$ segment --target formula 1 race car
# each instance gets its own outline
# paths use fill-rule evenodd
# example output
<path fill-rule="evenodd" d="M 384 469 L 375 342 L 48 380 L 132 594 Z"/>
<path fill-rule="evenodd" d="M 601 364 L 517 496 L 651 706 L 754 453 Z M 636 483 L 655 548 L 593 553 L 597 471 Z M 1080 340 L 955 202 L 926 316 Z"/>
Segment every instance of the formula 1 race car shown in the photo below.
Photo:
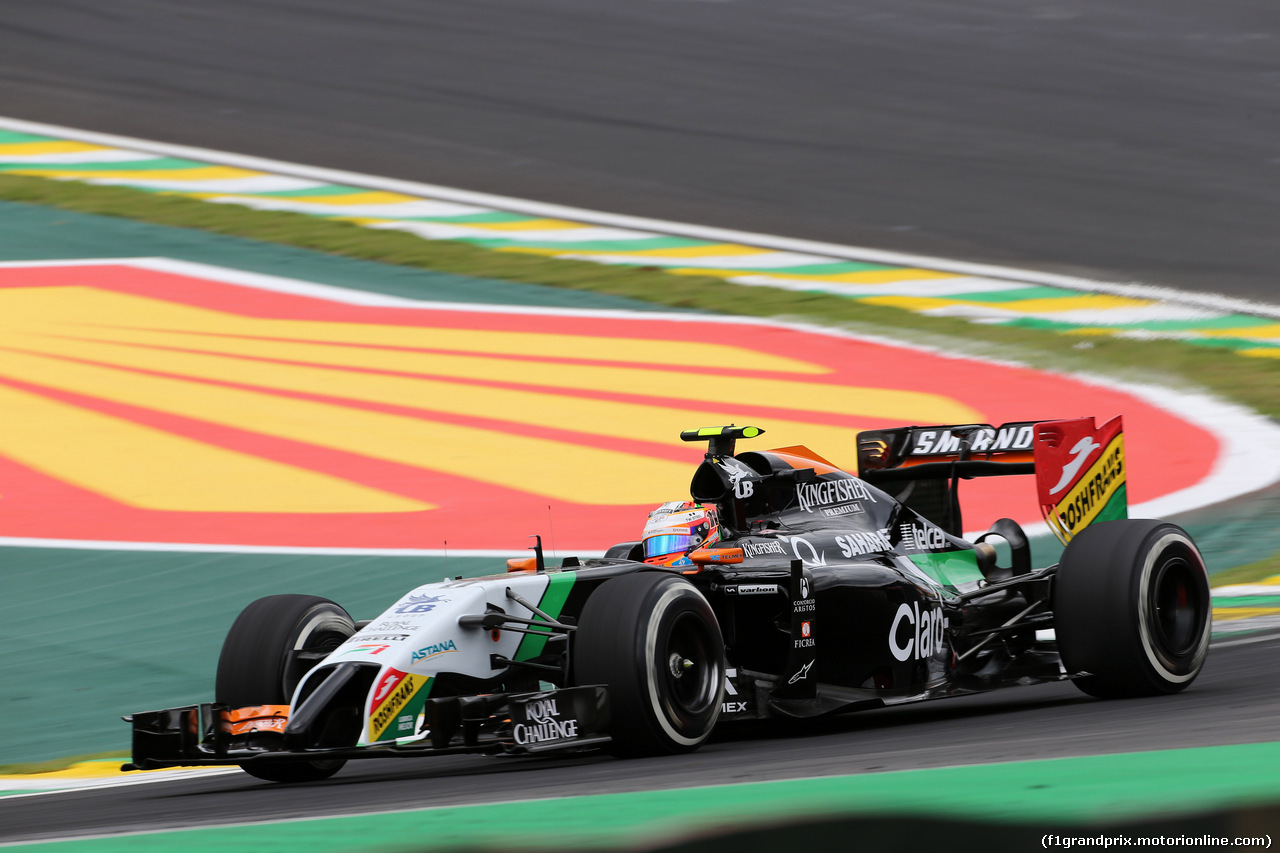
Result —
<path fill-rule="evenodd" d="M 710 444 L 690 483 L 693 505 L 715 509 L 719 540 L 695 536 L 674 561 L 648 562 L 642 541 L 620 543 L 601 558 L 545 566 L 540 545 L 528 560 L 510 560 L 507 574 L 426 584 L 407 593 L 376 619 L 357 623 L 338 604 L 310 595 L 275 595 L 251 603 L 232 625 L 220 655 L 214 702 L 133 714 L 133 770 L 182 765 L 237 765 L 262 780 L 303 781 L 327 778 L 351 758 L 483 752 L 523 754 L 604 746 L 621 757 L 696 750 L 719 724 L 766 718 L 802 718 L 1068 678 L 1092 696 L 1121 697 L 1173 693 L 1188 686 L 1204 666 L 1211 630 L 1210 592 L 1204 562 L 1189 534 L 1171 523 L 1127 519 L 1124 441 L 1119 417 L 1100 427 L 1085 419 L 864 431 L 856 437 L 860 477 L 841 470 L 803 446 L 735 454 L 736 442 L 764 432 L 754 427 L 718 427 L 685 432 L 681 438 Z M 959 480 L 1003 474 L 1035 474 L 1043 515 L 1066 547 L 1059 564 L 1033 569 L 1028 539 L 1017 523 L 1003 518 L 971 541 L 962 538 Z"/>

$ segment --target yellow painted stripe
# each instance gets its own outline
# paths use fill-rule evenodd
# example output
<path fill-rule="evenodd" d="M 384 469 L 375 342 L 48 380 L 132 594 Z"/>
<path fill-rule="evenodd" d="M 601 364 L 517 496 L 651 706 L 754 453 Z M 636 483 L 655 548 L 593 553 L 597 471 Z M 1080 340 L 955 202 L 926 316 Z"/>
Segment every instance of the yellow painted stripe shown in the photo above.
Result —
<path fill-rule="evenodd" d="M 58 770 L 27 774 L 18 774 L 0 775 L 0 780 L 8 781 L 35 782 L 45 780 L 90 779 L 114 777 L 124 775 L 120 768 L 122 760 L 113 761 L 93 761 L 79 762 L 69 767 Z"/>
<path fill-rule="evenodd" d="M 868 297 L 863 300 L 867 303 L 902 308 L 915 311 L 924 311 L 959 305 L 972 305 L 979 304 L 984 308 L 1007 312 L 1011 315 L 1031 313 L 1057 313 L 1081 310 L 1102 310 L 1148 306 L 1153 302 L 1103 295 L 1088 295 L 1086 296 L 1025 300 L 1009 302 L 992 302 L 974 303 L 963 300 L 945 298 L 892 296 Z"/>
<path fill-rule="evenodd" d="M 126 505 L 151 510 L 205 512 L 318 513 L 359 512 L 403 512 L 425 510 L 433 506 L 307 470 L 221 448 L 0 385 L 0 452 L 21 464 Z"/>
<path fill-rule="evenodd" d="M 570 395 L 499 388 L 468 383 L 374 374 L 331 367 L 317 367 L 259 361 L 233 355 L 313 361 L 310 355 L 326 355 L 320 347 L 213 338 L 214 349 L 231 355 L 198 354 L 90 341 L 11 334 L 7 345 L 23 351 L 65 356 L 120 367 L 176 373 L 186 377 L 416 409 L 537 426 L 570 432 L 682 446 L 677 437 L 690 423 L 767 421 L 769 447 L 805 444 L 836 456 L 845 449 L 845 464 L 856 465 L 851 438 L 859 427 L 852 424 L 832 426 L 763 415 L 746 400 L 735 400 L 712 409 L 695 406 L 689 408 L 598 400 Z M 204 348 L 205 340 L 189 336 L 127 332 L 111 336 L 126 343 Z M 541 366 L 534 364 L 513 369 L 512 381 L 535 378 Z M 330 353 L 339 358 L 353 351 L 330 347 Z"/>
<path fill-rule="evenodd" d="M 531 219 L 520 221 L 481 223 L 477 222 L 459 223 L 467 227 L 502 232 L 514 231 L 553 230 L 564 230 L 594 228 L 599 227 L 563 220 L 546 218 L 544 219 Z"/>
<path fill-rule="evenodd" d="M 910 281 L 959 278 L 956 274 L 913 268 L 895 268 L 891 269 L 871 270 L 833 274 L 773 273 L 766 273 L 772 278 L 791 280 L 801 282 L 811 281 L 818 282 L 861 284 L 874 284 Z"/>
<path fill-rule="evenodd" d="M 410 326 L 255 319 L 148 298 L 85 287 L 0 288 L 0 331 L 21 332 L 39 327 L 49 329 L 60 324 L 97 326 L 106 318 L 127 318 L 127 327 L 343 344 L 481 354 L 488 356 L 540 356 L 561 360 L 579 360 L 654 366 L 669 365 L 815 375 L 829 373 L 829 367 L 726 344 L 533 332 L 495 331 Z M 503 361 L 492 377 L 500 380 L 510 372 L 512 362 Z M 380 361 L 367 366 L 385 366 L 391 363 Z M 705 388 L 696 391 L 698 398 L 705 397 Z"/>
<path fill-rule="evenodd" d="M 1253 339 L 1260 338 L 1275 338 L 1280 337 L 1280 324 L 1273 324 L 1248 328 L 1220 328 L 1197 330 L 1197 333 L 1205 337 L 1224 337 L 1231 338 L 1240 337 Z"/>
<path fill-rule="evenodd" d="M 949 397 L 906 390 L 827 384 L 763 377 L 712 376 L 698 371 L 696 363 L 683 370 L 571 364 L 481 356 L 397 351 L 368 347 L 338 347 L 300 342 L 250 341 L 195 335 L 159 340 L 203 351 L 252 353 L 256 356 L 304 361 L 309 363 L 388 370 L 456 380 L 527 384 L 531 386 L 600 393 L 623 393 L 675 400 L 704 401 L 711 387 L 717 399 L 771 402 L 788 409 L 858 417 L 921 422 L 960 423 L 980 421 L 981 414 Z M 56 336 L 68 330 L 36 320 L 15 325 L 7 337 L 46 331 Z M 341 335 L 344 324 L 304 324 L 315 330 L 309 340 L 332 340 Z M 249 321 L 239 318 L 246 326 L 283 331 L 293 324 L 279 321 Z M 512 342 L 502 343 L 501 337 L 520 333 L 489 333 L 500 350 L 512 350 Z M 618 347 L 652 348 L 652 341 L 617 342 Z M 557 357 L 564 355 L 560 349 L 536 350 Z M 219 332 L 237 331 L 234 323 L 229 327 L 224 323 Z M 394 337 L 395 329 L 383 327 L 386 338 Z M 148 325 L 140 316 L 129 325 Z M 635 352 L 632 360 L 640 361 L 642 352 Z"/>
<path fill-rule="evenodd" d="M 722 410 L 726 416 L 775 402 L 786 408 L 839 413 L 851 422 L 869 416 L 918 421 L 972 422 L 978 414 L 947 398 L 888 390 L 864 389 L 778 379 L 703 375 L 696 365 L 673 369 L 564 364 L 481 355 L 427 353 L 384 348 L 410 342 L 476 347 L 472 331 L 252 319 L 89 288 L 6 289 L 0 296 L 0 340 L 39 351 L 255 384 L 420 407 L 425 410 L 456 405 L 478 417 L 551 426 L 586 434 L 619 434 L 664 442 L 691 422 L 705 422 L 707 388 L 715 388 L 718 399 L 738 401 Z M 109 399 L 585 503 L 654 503 L 685 489 L 686 467 L 636 454 L 575 447 L 571 443 L 519 437 L 504 431 L 466 428 L 414 418 L 291 399 L 31 355 L 10 353 L 0 363 L 0 375 Z M 689 406 L 632 404 L 608 415 L 608 404 L 574 398 L 582 392 L 624 392 L 691 402 Z M 584 345 L 590 355 L 607 344 L 610 356 L 628 348 L 638 362 L 663 350 L 663 342 L 602 340 Z M 485 343 L 500 351 L 527 353 L 535 342 L 518 332 L 487 332 Z M 814 440 L 801 415 L 769 433 L 774 445 Z M 96 336 L 140 344 L 167 344 L 205 351 L 210 355 L 178 354 L 74 339 Z M 571 457 L 588 470 L 609 471 L 611 476 L 586 485 L 566 473 L 561 459 Z M 297 360 L 313 366 L 275 366 L 225 358 L 222 354 Z M 372 368 L 418 375 L 378 377 L 322 369 L 324 365 L 341 368 Z M 527 384 L 506 394 L 462 386 L 478 381 Z M 565 346 L 542 349 L 556 359 L 575 354 L 573 336 L 548 336 L 564 339 Z M 103 317 L 121 318 L 131 329 L 93 326 Z M 253 334 L 297 336 L 297 342 L 230 336 Z M 345 336 L 358 347 L 319 343 Z M 533 388 L 568 390 L 565 395 L 540 395 Z M 825 453 L 844 438 L 833 429 Z"/>
<path fill-rule="evenodd" d="M 682 267 L 669 267 L 662 270 L 669 274 L 691 276 L 706 276 L 717 278 L 728 279 L 750 275 L 773 274 L 767 270 L 753 270 L 749 269 Z"/>
<path fill-rule="evenodd" d="M 670 258 L 735 257 L 751 256 L 755 255 L 766 257 L 777 254 L 774 250 L 724 243 L 714 243 L 684 247 L 610 251 L 603 254 L 626 256 L 642 259 L 647 257 Z"/>
<path fill-rule="evenodd" d="M 949 279 L 961 277 L 955 274 L 910 268 L 900 268 L 831 274 L 780 272 L 767 268 L 667 267 L 663 271 L 670 274 L 690 276 L 709 276 L 719 278 L 734 278 L 747 276 L 766 275 L 772 278 L 806 282 L 869 284 L 930 279 Z M 639 252 L 622 252 L 592 253 L 553 247 L 501 247 L 499 251 L 554 257 L 569 255 L 589 259 L 594 254 L 602 254 L 633 257 L 640 261 L 646 256 Z M 678 250 L 652 250 L 650 257 L 688 257 L 699 256 L 696 252 L 678 256 Z M 708 253 L 708 256 L 727 255 L 726 253 Z"/>
<path fill-rule="evenodd" d="M 1213 612 L 1213 621 L 1234 621 L 1263 616 L 1280 615 L 1280 607 L 1214 607 Z"/>
<path fill-rule="evenodd" d="M 550 257 L 558 257 L 568 255 L 582 256 L 584 254 L 573 249 L 559 248 L 553 248 L 530 246 L 505 246 L 493 249 L 492 251 L 515 253 L 528 254 Z"/>
<path fill-rule="evenodd" d="M 127 778 L 138 778 L 138 773 L 170 773 L 177 769 L 185 773 L 196 773 L 225 772 L 225 768 L 217 767 L 187 768 L 161 768 L 153 770 L 124 772 L 120 768 L 125 759 L 95 760 L 78 762 L 69 767 L 57 770 L 26 774 L 0 774 L 0 782 L 9 783 L 37 783 L 43 781 L 58 781 L 82 779 Z M 17 786 L 10 784 L 5 787 L 13 788 Z"/>
<path fill-rule="evenodd" d="M 1257 348 L 1252 348 L 1236 350 L 1237 354 L 1255 358 L 1269 358 L 1271 359 L 1280 358 L 1280 348 L 1270 347 L 1261 347 Z"/>
<path fill-rule="evenodd" d="M 924 311 L 959 305 L 980 305 L 984 308 L 1006 312 L 1012 315 L 1032 313 L 1059 313 L 1071 311 L 1142 307 L 1156 304 L 1149 301 L 1104 295 L 1085 295 L 1077 297 L 1034 299 L 1006 302 L 986 302 L 978 303 L 946 298 L 892 296 L 870 297 L 863 299 L 866 303 L 902 308 L 915 311 Z"/>
<path fill-rule="evenodd" d="M 984 305 L 1013 313 L 1055 313 L 1082 310 L 1105 310 L 1123 308 L 1146 307 L 1156 305 L 1155 301 L 1128 298 L 1102 294 L 1091 294 L 1072 297 L 1060 297 L 1024 300 L 994 303 L 984 303 Z"/>
<path fill-rule="evenodd" d="M 40 177 L 85 179 L 83 180 L 106 179 L 125 181 L 180 180 L 185 181 L 208 181 L 255 177 L 266 177 L 265 173 L 231 167 L 215 166 L 204 167 L 138 170 L 79 170 L 72 168 L 35 167 L 9 170 L 8 174 L 17 174 Z"/>
<path fill-rule="evenodd" d="M 285 398 L 266 393 L 213 386 L 0 349 L 0 374 L 31 383 L 101 398 L 457 476 L 574 503 L 606 505 L 658 503 L 688 489 L 688 465 L 639 455 L 383 413 L 363 411 L 338 405 Z M 579 471 L 592 471 L 597 475 L 583 477 Z"/>
<path fill-rule="evenodd" d="M 108 150 L 107 146 L 68 141 L 51 141 L 49 142 L 36 142 L 0 144 L 0 160 L 7 156 L 25 156 L 49 154 L 75 153 Z"/>
<path fill-rule="evenodd" d="M 286 199 L 291 203 L 324 205 L 328 206 L 343 205 L 372 205 L 410 203 L 424 200 L 419 197 L 384 191 L 370 191 L 358 193 L 340 193 L 332 195 L 321 195 L 291 196 Z M 251 200 L 254 196 L 244 196 Z"/>

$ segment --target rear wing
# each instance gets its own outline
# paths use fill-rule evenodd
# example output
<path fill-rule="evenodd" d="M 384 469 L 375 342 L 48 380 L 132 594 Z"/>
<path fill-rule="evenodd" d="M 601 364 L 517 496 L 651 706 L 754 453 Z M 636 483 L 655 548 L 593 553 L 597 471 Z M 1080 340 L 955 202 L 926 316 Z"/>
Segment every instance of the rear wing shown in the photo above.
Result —
<path fill-rule="evenodd" d="M 908 427 L 860 432 L 857 439 L 859 476 L 894 495 L 897 499 L 954 535 L 962 535 L 962 524 L 958 490 L 959 479 L 1035 473 L 1040 509 L 1051 530 L 1064 544 L 1091 522 L 1128 517 L 1122 420 L 1119 416 L 1097 428 L 1093 417 L 1061 420 L 1012 422 L 997 426 L 978 424 Z"/>

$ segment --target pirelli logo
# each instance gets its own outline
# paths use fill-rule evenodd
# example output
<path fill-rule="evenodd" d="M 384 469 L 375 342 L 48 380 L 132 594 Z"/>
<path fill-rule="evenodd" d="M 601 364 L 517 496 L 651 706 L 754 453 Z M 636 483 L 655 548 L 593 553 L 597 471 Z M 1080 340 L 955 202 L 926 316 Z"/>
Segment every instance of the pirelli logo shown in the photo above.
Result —
<path fill-rule="evenodd" d="M 1078 532 L 1096 520 L 1110 520 L 1112 512 L 1108 508 L 1126 483 L 1126 466 L 1123 434 L 1119 433 L 1111 440 L 1096 459 L 1070 487 L 1052 509 L 1047 518 L 1063 541 L 1067 541 Z"/>
<path fill-rule="evenodd" d="M 385 685 L 387 680 L 397 674 L 401 676 L 394 685 L 380 698 L 375 691 L 375 704 L 371 711 L 369 722 L 369 741 L 373 742 L 379 740 L 422 687 L 429 681 L 429 677 L 400 673 L 391 669 L 378 684 Z"/>

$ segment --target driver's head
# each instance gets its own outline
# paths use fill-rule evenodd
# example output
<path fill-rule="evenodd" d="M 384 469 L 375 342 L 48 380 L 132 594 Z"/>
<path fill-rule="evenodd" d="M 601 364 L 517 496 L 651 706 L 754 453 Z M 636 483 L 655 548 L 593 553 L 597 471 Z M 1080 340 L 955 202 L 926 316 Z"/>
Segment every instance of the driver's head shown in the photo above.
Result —
<path fill-rule="evenodd" d="M 645 563 L 668 566 L 692 565 L 686 554 L 705 544 L 719 541 L 720 534 L 715 507 L 691 501 L 675 501 L 666 503 L 650 513 L 642 537 L 642 544 Z"/>

